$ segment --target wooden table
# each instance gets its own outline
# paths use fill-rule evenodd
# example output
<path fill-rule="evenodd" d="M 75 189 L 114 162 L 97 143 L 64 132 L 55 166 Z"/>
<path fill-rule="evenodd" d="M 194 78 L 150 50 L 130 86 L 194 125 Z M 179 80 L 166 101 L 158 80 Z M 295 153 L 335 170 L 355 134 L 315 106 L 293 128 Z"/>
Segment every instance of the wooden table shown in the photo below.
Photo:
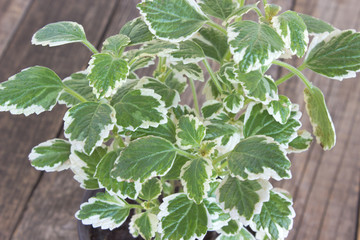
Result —
<path fill-rule="evenodd" d="M 357 234 L 360 173 L 359 149 L 360 137 L 360 113 L 358 105 L 360 98 L 360 77 L 346 80 L 342 83 L 326 79 L 306 71 L 306 76 L 323 90 L 337 131 L 337 145 L 333 150 L 325 152 L 315 143 L 308 152 L 292 156 L 292 168 L 293 178 L 275 185 L 289 189 L 295 200 L 296 217 L 293 229 L 288 239 L 308 240 L 317 239 L 337 239 L 346 240 L 355 239 Z M 33 146 L 49 139 L 62 136 L 62 117 L 66 110 L 63 106 L 57 106 L 52 112 L 44 113 L 39 116 L 13 116 L 8 113 L 0 113 L 0 240 L 14 239 L 57 240 L 64 239 L 68 240 L 77 239 L 76 222 L 73 216 L 80 204 L 83 191 L 73 179 L 70 171 L 58 173 L 44 173 L 37 171 L 30 166 L 27 156 Z M 32 46 L 30 42 L 33 33 L 45 24 L 62 20 L 73 20 L 83 25 L 90 41 L 99 47 L 106 37 L 117 33 L 124 23 L 138 15 L 135 5 L 140 0 L 0 0 L 0 75 L 2 81 L 24 68 L 35 65 L 50 67 L 63 78 L 74 72 L 86 68 L 90 55 L 87 49 L 79 44 L 73 44 L 55 48 Z M 284 9 L 291 9 L 318 17 L 330 22 L 340 29 L 354 28 L 360 31 L 360 5 L 358 0 L 278 0 L 269 2 L 281 4 Z M 295 78 L 280 86 L 280 91 L 290 96 L 293 102 L 299 103 L 303 111 L 302 83 Z M 304 128 L 310 129 L 308 118 L 304 113 Z M 275 71 L 274 77 L 282 76 L 285 72 Z"/>

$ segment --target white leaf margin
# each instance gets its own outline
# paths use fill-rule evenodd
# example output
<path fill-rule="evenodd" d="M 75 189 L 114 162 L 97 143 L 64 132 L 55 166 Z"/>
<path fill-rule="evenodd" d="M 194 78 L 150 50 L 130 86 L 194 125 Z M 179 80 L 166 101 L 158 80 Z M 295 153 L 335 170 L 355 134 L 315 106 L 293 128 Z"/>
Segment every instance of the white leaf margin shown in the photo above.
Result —
<path fill-rule="evenodd" d="M 184 131 L 178 126 L 179 124 L 179 120 L 176 125 L 176 143 L 180 148 L 184 150 L 188 150 L 194 147 L 192 146 L 194 145 L 183 145 L 182 142 L 183 139 L 178 136 L 179 134 L 180 133 Z M 188 118 L 191 125 L 193 120 L 195 121 L 195 126 L 194 126 L 196 131 L 201 126 L 203 126 L 205 130 L 204 131 L 204 136 L 202 140 L 200 142 L 203 140 L 206 134 L 206 128 L 204 124 L 200 121 L 200 119 L 195 116 L 189 114 L 181 116 L 185 118 Z"/>
<path fill-rule="evenodd" d="M 138 233 L 142 237 L 145 239 L 139 227 L 135 222 L 138 219 L 143 215 L 146 214 L 148 215 L 148 218 L 150 222 L 151 231 L 151 235 L 154 236 L 158 227 L 159 221 L 156 215 L 152 213 L 148 212 L 141 212 L 143 213 L 133 215 L 133 216 L 130 221 L 129 226 L 129 231 L 135 239 L 135 237 L 139 236 L 135 234 Z"/>

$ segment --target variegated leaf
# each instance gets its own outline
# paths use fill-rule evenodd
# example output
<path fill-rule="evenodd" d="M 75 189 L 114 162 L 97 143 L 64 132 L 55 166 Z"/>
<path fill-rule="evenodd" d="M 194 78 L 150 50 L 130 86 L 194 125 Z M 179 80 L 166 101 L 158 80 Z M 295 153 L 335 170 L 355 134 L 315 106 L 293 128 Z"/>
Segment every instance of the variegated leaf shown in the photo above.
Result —
<path fill-rule="evenodd" d="M 201 145 L 201 143 L 204 138 L 206 133 L 206 129 L 204 125 L 202 124 L 198 118 L 191 115 L 185 115 L 180 118 L 178 123 L 177 130 L 176 139 L 177 137 L 177 145 L 183 149 L 199 148 Z"/>
<path fill-rule="evenodd" d="M 147 26 L 141 17 L 138 17 L 126 23 L 121 29 L 119 33 L 127 36 L 131 40 L 130 45 L 133 45 L 142 43 L 147 42 L 152 40 L 154 36 L 152 35 Z"/>
<path fill-rule="evenodd" d="M 159 221 L 156 215 L 152 213 L 148 212 L 144 212 L 142 213 L 136 214 L 132 216 L 129 226 L 129 230 L 133 237 L 135 238 L 139 236 L 139 235 L 146 240 L 150 240 L 154 237 L 158 227 L 158 223 Z"/>

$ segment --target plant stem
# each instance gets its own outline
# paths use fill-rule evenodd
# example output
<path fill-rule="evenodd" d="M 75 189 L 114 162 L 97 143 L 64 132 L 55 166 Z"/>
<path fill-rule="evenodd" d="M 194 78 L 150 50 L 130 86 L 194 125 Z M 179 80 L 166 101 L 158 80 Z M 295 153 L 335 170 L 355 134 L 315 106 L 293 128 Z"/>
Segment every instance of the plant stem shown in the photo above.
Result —
<path fill-rule="evenodd" d="M 222 93 L 222 88 L 216 77 L 216 76 L 211 67 L 206 59 L 204 59 L 203 62 L 206 68 L 209 73 L 211 78 L 219 92 Z"/>
<path fill-rule="evenodd" d="M 222 26 L 221 26 L 211 21 L 209 21 L 205 23 L 208 24 L 208 25 L 213 27 L 224 33 L 226 36 L 227 34 L 226 28 L 225 30 Z"/>
<path fill-rule="evenodd" d="M 87 102 L 89 101 L 82 96 L 70 88 L 65 85 L 64 86 L 65 93 L 66 92 L 70 94 L 82 102 Z"/>
<path fill-rule="evenodd" d="M 196 115 L 199 117 L 200 115 L 198 100 L 197 96 L 196 89 L 194 82 L 192 78 L 189 78 L 190 85 L 192 90 L 194 105 Z"/>
<path fill-rule="evenodd" d="M 260 17 L 264 16 L 263 15 L 258 7 L 255 7 L 254 10 L 258 15 Z"/>
<path fill-rule="evenodd" d="M 163 77 L 162 75 L 161 82 L 165 82 L 166 80 L 172 72 L 172 69 L 168 69 L 165 75 Z"/>
<path fill-rule="evenodd" d="M 240 7 L 243 7 L 245 4 L 245 0 L 238 0 L 238 2 L 240 5 Z"/>
<path fill-rule="evenodd" d="M 220 156 L 213 160 L 213 164 L 214 166 L 218 164 L 220 162 L 225 159 L 229 156 L 231 152 L 227 152 L 229 153 L 226 153 Z"/>
<path fill-rule="evenodd" d="M 267 0 L 263 0 L 263 2 L 264 8 L 267 4 Z"/>
<path fill-rule="evenodd" d="M 128 207 L 131 208 L 143 209 L 144 208 L 140 205 L 134 204 L 128 204 Z"/>
<path fill-rule="evenodd" d="M 304 76 L 300 70 L 287 63 L 276 60 L 275 59 L 272 63 L 276 65 L 282 66 L 282 67 L 286 68 L 299 77 L 304 83 L 307 87 L 307 88 L 311 89 L 312 87 L 312 83 Z"/>
<path fill-rule="evenodd" d="M 96 49 L 94 45 L 92 45 L 88 40 L 84 40 L 86 41 L 83 41 L 83 44 L 86 46 L 95 54 L 99 53 L 97 49 Z"/>
<path fill-rule="evenodd" d="M 180 149 L 176 149 L 176 151 L 177 153 L 190 159 L 196 159 L 197 157 L 185 151 Z"/>
<path fill-rule="evenodd" d="M 277 86 L 286 81 L 295 75 L 293 72 L 290 73 L 282 77 L 275 82 L 275 83 Z M 305 63 L 303 64 L 299 67 L 297 69 L 300 71 L 304 70 L 306 68 L 306 64 Z"/>

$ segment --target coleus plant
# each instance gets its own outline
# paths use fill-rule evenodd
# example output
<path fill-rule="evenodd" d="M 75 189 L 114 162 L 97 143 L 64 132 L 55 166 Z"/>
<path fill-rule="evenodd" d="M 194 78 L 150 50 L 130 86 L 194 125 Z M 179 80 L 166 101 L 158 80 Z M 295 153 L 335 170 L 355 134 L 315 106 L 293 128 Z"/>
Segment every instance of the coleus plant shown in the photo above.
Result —
<path fill-rule="evenodd" d="M 142 16 L 125 24 L 118 34 L 105 39 L 100 53 L 87 39 L 83 27 L 75 22 L 58 22 L 47 25 L 35 33 L 32 39 L 32 44 L 54 46 L 78 42 L 87 46 L 93 53 L 87 69 L 73 74 L 62 80 L 49 68 L 38 66 L 25 69 L 0 85 L 0 110 L 27 115 L 51 110 L 57 103 L 64 104 L 69 108 L 64 117 L 64 129 L 67 140 L 53 139 L 35 146 L 29 156 L 31 163 L 36 169 L 50 172 L 71 169 L 83 189 L 106 189 L 81 205 L 75 216 L 85 224 L 112 230 L 122 225 L 134 208 L 129 225 L 130 234 L 146 239 L 202 239 L 208 231 L 218 231 L 220 240 L 241 239 L 285 239 L 292 226 L 295 215 L 291 197 L 286 191 L 272 188 L 269 179 L 281 180 L 291 178 L 289 153 L 307 151 L 312 141 L 312 135 L 301 127 L 299 106 L 283 95 L 278 95 L 278 85 L 295 75 L 305 83 L 304 98 L 316 140 L 327 151 L 335 145 L 335 130 L 321 90 L 312 84 L 301 71 L 307 68 L 331 79 L 340 80 L 354 76 L 360 69 L 360 34 L 352 30 L 341 31 L 318 19 L 292 11 L 281 12 L 281 7 L 264 1 L 262 11 L 257 4 L 246 5 L 244 0 L 144 0 L 137 6 Z M 194 81 L 205 81 L 204 93 L 208 99 L 199 110 Z M 273 64 L 289 69 L 289 74 L 275 81 L 267 72 Z M 180 97 L 187 87 L 187 79 L 193 93 L 194 108 L 180 104 Z M 135 71 L 157 64 L 152 76 L 139 78 Z M 303 58 L 303 64 L 297 68 L 277 59 L 294 57 Z M 242 20 L 243 15 L 254 11 L 258 16 L 258 21 Z M 217 72 L 210 67 L 209 60 L 218 63 Z M 205 80 L 204 69 L 211 77 Z"/>

